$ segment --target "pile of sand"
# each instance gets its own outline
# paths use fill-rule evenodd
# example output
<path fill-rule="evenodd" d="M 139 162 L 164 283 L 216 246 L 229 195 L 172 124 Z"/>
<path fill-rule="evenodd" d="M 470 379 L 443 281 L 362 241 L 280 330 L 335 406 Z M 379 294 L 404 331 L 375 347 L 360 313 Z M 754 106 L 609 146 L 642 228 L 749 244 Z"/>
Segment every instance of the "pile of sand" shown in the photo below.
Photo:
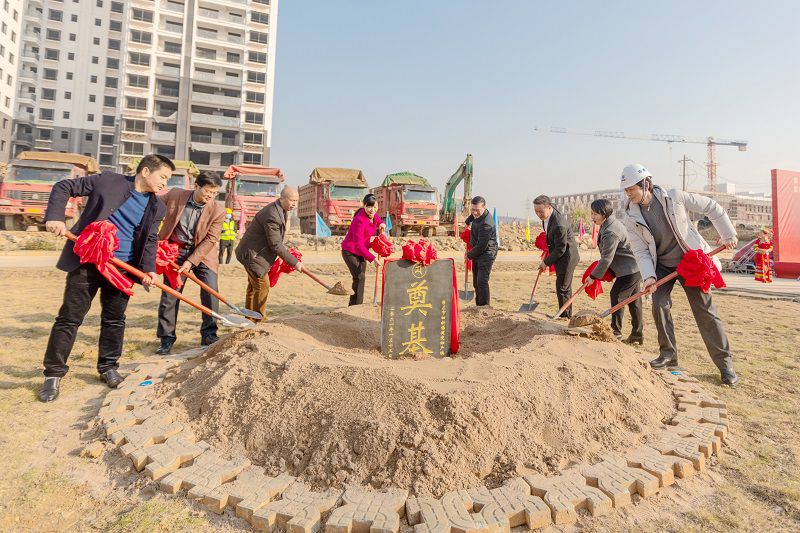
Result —
<path fill-rule="evenodd" d="M 471 308 L 462 314 L 462 352 L 453 358 L 421 360 L 386 360 L 379 355 L 380 333 L 377 312 L 369 305 L 347 310 L 275 320 L 227 339 L 161 387 L 171 399 L 166 407 L 191 424 L 197 435 L 225 452 L 242 453 L 274 475 L 285 471 L 319 488 L 353 483 L 406 488 L 419 495 L 434 495 L 483 483 L 492 486 L 519 472 L 552 472 L 574 461 L 589 459 L 642 442 L 674 410 L 669 389 L 647 369 L 634 350 L 624 345 L 561 335 L 565 326 L 530 316 Z"/>

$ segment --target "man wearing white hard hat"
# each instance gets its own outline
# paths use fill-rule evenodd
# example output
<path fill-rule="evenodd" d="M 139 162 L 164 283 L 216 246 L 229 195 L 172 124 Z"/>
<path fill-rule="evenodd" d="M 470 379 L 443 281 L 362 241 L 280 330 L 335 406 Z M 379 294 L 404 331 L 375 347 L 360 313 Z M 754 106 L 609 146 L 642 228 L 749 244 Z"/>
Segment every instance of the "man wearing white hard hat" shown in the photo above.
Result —
<path fill-rule="evenodd" d="M 674 272 L 684 253 L 698 248 L 708 253 L 712 248 L 701 236 L 689 218 L 689 211 L 707 216 L 721 237 L 719 242 L 731 250 L 737 243 L 736 231 L 724 209 L 710 198 L 675 189 L 666 190 L 652 183 L 652 175 L 643 165 L 633 164 L 622 169 L 621 186 L 627 198 L 624 209 L 626 226 L 631 248 L 634 253 L 644 282 L 642 287 L 654 296 L 652 311 L 658 334 L 660 355 L 649 364 L 655 369 L 678 365 L 678 354 L 671 311 L 671 295 L 675 279 L 656 288 L 656 281 Z M 735 387 L 739 380 L 734 370 L 728 339 L 710 293 L 704 293 L 699 287 L 686 287 L 680 275 L 677 279 L 683 287 L 702 338 L 713 361 L 720 371 L 723 385 Z M 720 266 L 718 259 L 714 258 L 715 265 Z"/>

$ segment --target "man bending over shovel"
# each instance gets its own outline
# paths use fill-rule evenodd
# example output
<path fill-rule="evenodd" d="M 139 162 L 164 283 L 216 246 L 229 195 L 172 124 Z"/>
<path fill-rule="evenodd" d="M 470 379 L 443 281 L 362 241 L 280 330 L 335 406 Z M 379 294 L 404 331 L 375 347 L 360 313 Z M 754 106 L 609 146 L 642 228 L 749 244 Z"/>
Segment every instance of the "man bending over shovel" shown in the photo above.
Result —
<path fill-rule="evenodd" d="M 65 208 L 70 197 L 87 197 L 86 205 L 78 221 L 69 231 L 78 236 L 93 221 L 107 221 L 115 226 L 119 245 L 113 256 L 147 273 L 142 282 L 148 288 L 156 279 L 157 232 L 166 208 L 155 193 L 163 189 L 175 168 L 174 164 L 166 157 L 150 154 L 141 159 L 133 178 L 108 171 L 80 178 L 61 180 L 54 185 L 49 198 L 45 219 L 47 230 L 59 236 L 66 235 Z M 75 341 L 77 331 L 88 311 L 95 296 L 100 292 L 101 318 L 97 369 L 102 380 L 111 388 L 116 388 L 124 379 L 117 371 L 119 359 L 121 355 L 125 328 L 125 312 L 130 297 L 100 274 L 95 265 L 89 262 L 81 264 L 79 256 L 75 253 L 73 240 L 65 244 L 56 267 L 67 272 L 63 302 L 51 331 L 44 358 L 44 383 L 38 394 L 39 401 L 48 402 L 57 399 L 61 379 L 68 371 L 67 360 Z"/>
<path fill-rule="evenodd" d="M 303 272 L 303 263 L 293 256 L 283 242 L 290 211 L 297 207 L 299 196 L 297 188 L 288 186 L 282 190 L 279 200 L 261 209 L 249 223 L 245 233 L 235 251 L 237 259 L 244 267 L 248 277 L 245 308 L 261 313 L 262 317 L 266 317 L 266 304 L 270 288 L 268 274 L 271 267 L 278 257 L 299 272 Z"/>
<path fill-rule="evenodd" d="M 191 270 L 201 281 L 217 291 L 219 262 L 216 250 L 225 216 L 225 208 L 214 201 L 223 183 L 217 172 L 203 171 L 196 177 L 194 190 L 174 188 L 162 197 L 167 209 L 165 218 L 159 233 L 159 238 L 178 247 L 178 255 L 175 261 L 179 265 L 178 276 Z M 160 346 L 155 352 L 160 355 L 169 354 L 176 339 L 176 328 L 179 300 L 166 292 L 162 292 L 158 313 L 157 335 L 160 339 Z M 218 341 L 216 319 L 203 313 L 200 335 L 202 347 Z M 220 306 L 217 298 L 205 291 L 201 291 L 201 303 L 216 312 Z M 176 290 L 183 291 L 182 286 Z"/>
<path fill-rule="evenodd" d="M 656 288 L 656 281 L 674 272 L 686 252 L 699 249 L 707 253 L 712 248 L 701 236 L 689 218 L 689 211 L 707 216 L 721 237 L 720 244 L 731 250 L 737 243 L 736 232 L 726 212 L 717 202 L 709 198 L 675 189 L 666 190 L 652 184 L 652 175 L 643 165 L 635 164 L 624 167 L 620 185 L 628 198 L 624 210 L 626 216 L 625 221 L 631 248 L 635 256 L 644 282 L 643 288 L 653 295 L 652 313 L 657 328 L 660 351 L 659 357 L 649 362 L 656 369 L 678 366 L 678 355 L 671 310 L 671 293 L 675 283 L 674 279 Z M 734 370 L 727 336 L 710 294 L 704 292 L 698 287 L 688 287 L 682 277 L 677 277 L 683 287 L 702 338 L 713 361 L 720 371 L 722 384 L 735 387 L 739 380 Z M 713 259 L 719 269 L 719 260 Z"/>

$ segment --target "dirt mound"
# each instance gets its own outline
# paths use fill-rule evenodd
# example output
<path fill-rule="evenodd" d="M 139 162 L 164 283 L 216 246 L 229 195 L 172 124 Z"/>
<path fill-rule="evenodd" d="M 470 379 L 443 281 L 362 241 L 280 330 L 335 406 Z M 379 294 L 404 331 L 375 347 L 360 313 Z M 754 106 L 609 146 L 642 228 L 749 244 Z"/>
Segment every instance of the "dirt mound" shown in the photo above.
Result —
<path fill-rule="evenodd" d="M 166 407 L 191 424 L 197 435 L 225 451 L 243 453 L 273 474 L 288 472 L 318 487 L 355 483 L 408 488 L 417 495 L 432 495 L 485 483 L 491 487 L 520 472 L 549 472 L 574 462 L 640 443 L 674 410 L 669 391 L 628 346 L 562 335 L 563 325 L 531 316 L 472 308 L 462 314 L 462 352 L 453 358 L 420 360 L 386 360 L 379 355 L 380 331 L 376 307 L 362 306 L 336 312 L 287 318 L 263 324 L 257 330 L 232 335 L 161 388 L 175 396 Z"/>

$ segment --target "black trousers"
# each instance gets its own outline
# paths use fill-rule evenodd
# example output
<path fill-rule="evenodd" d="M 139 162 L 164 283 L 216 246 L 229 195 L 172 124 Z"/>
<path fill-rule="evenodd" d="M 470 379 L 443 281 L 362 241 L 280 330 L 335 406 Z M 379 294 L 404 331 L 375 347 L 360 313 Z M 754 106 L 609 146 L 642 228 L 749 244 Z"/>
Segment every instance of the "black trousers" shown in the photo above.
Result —
<path fill-rule="evenodd" d="M 342 256 L 352 276 L 352 287 L 353 293 L 350 297 L 349 302 L 349 306 L 362 304 L 363 302 L 366 274 L 366 259 L 350 252 L 343 250 Z"/>
<path fill-rule="evenodd" d="M 555 287 L 557 296 L 559 309 L 567 302 L 572 295 L 572 283 L 574 272 L 578 262 L 578 256 L 573 257 L 571 254 L 567 253 L 555 263 L 556 271 L 556 283 Z M 572 310 L 571 304 L 561 316 L 567 318 L 571 318 Z"/>
<path fill-rule="evenodd" d="M 118 367 L 118 361 L 122 353 L 123 340 L 125 327 L 125 313 L 130 297 L 115 287 L 99 273 L 94 265 L 86 263 L 67 275 L 63 301 L 51 331 L 44 357 L 44 376 L 49 377 L 63 377 L 69 369 L 67 362 L 75 341 L 78 329 L 87 314 L 98 291 L 100 292 L 101 314 L 101 323 L 98 344 L 98 354 L 97 369 L 99 373 Z"/>
<path fill-rule="evenodd" d="M 612 307 L 617 305 L 621 301 L 638 292 L 641 280 L 641 274 L 637 271 L 636 273 L 616 278 L 610 292 L 610 299 Z M 631 336 L 635 338 L 643 338 L 643 326 L 642 299 L 640 298 L 628 304 L 628 308 L 631 315 L 631 321 L 632 327 Z M 615 335 L 621 335 L 622 325 L 625 311 L 624 307 L 612 314 L 611 327 Z"/>
<path fill-rule="evenodd" d="M 162 291 L 158 313 L 157 337 L 176 340 L 176 326 L 180 300 Z M 192 272 L 202 281 L 217 291 L 218 275 L 210 269 L 205 264 L 201 263 L 192 268 Z M 208 315 L 202 313 L 202 322 L 200 330 L 201 340 L 216 335 L 218 329 L 216 320 Z M 216 312 L 219 308 L 219 302 L 216 298 L 201 289 L 200 298 L 202 304 Z M 187 283 L 192 283 L 188 278 L 182 287 L 177 291 L 182 292 Z M 165 276 L 164 283 L 168 283 Z"/>
<path fill-rule="evenodd" d="M 233 240 L 219 240 L 219 254 L 218 261 L 221 265 L 223 262 L 223 253 L 227 250 L 227 256 L 224 264 L 230 264 L 232 252 L 233 252 L 235 241 Z"/>
<path fill-rule="evenodd" d="M 495 256 L 488 256 L 484 255 L 474 260 L 472 264 L 473 268 L 473 286 L 475 290 L 475 300 L 477 306 L 481 306 L 490 305 L 490 290 L 489 281 L 492 268 L 495 260 Z"/>

